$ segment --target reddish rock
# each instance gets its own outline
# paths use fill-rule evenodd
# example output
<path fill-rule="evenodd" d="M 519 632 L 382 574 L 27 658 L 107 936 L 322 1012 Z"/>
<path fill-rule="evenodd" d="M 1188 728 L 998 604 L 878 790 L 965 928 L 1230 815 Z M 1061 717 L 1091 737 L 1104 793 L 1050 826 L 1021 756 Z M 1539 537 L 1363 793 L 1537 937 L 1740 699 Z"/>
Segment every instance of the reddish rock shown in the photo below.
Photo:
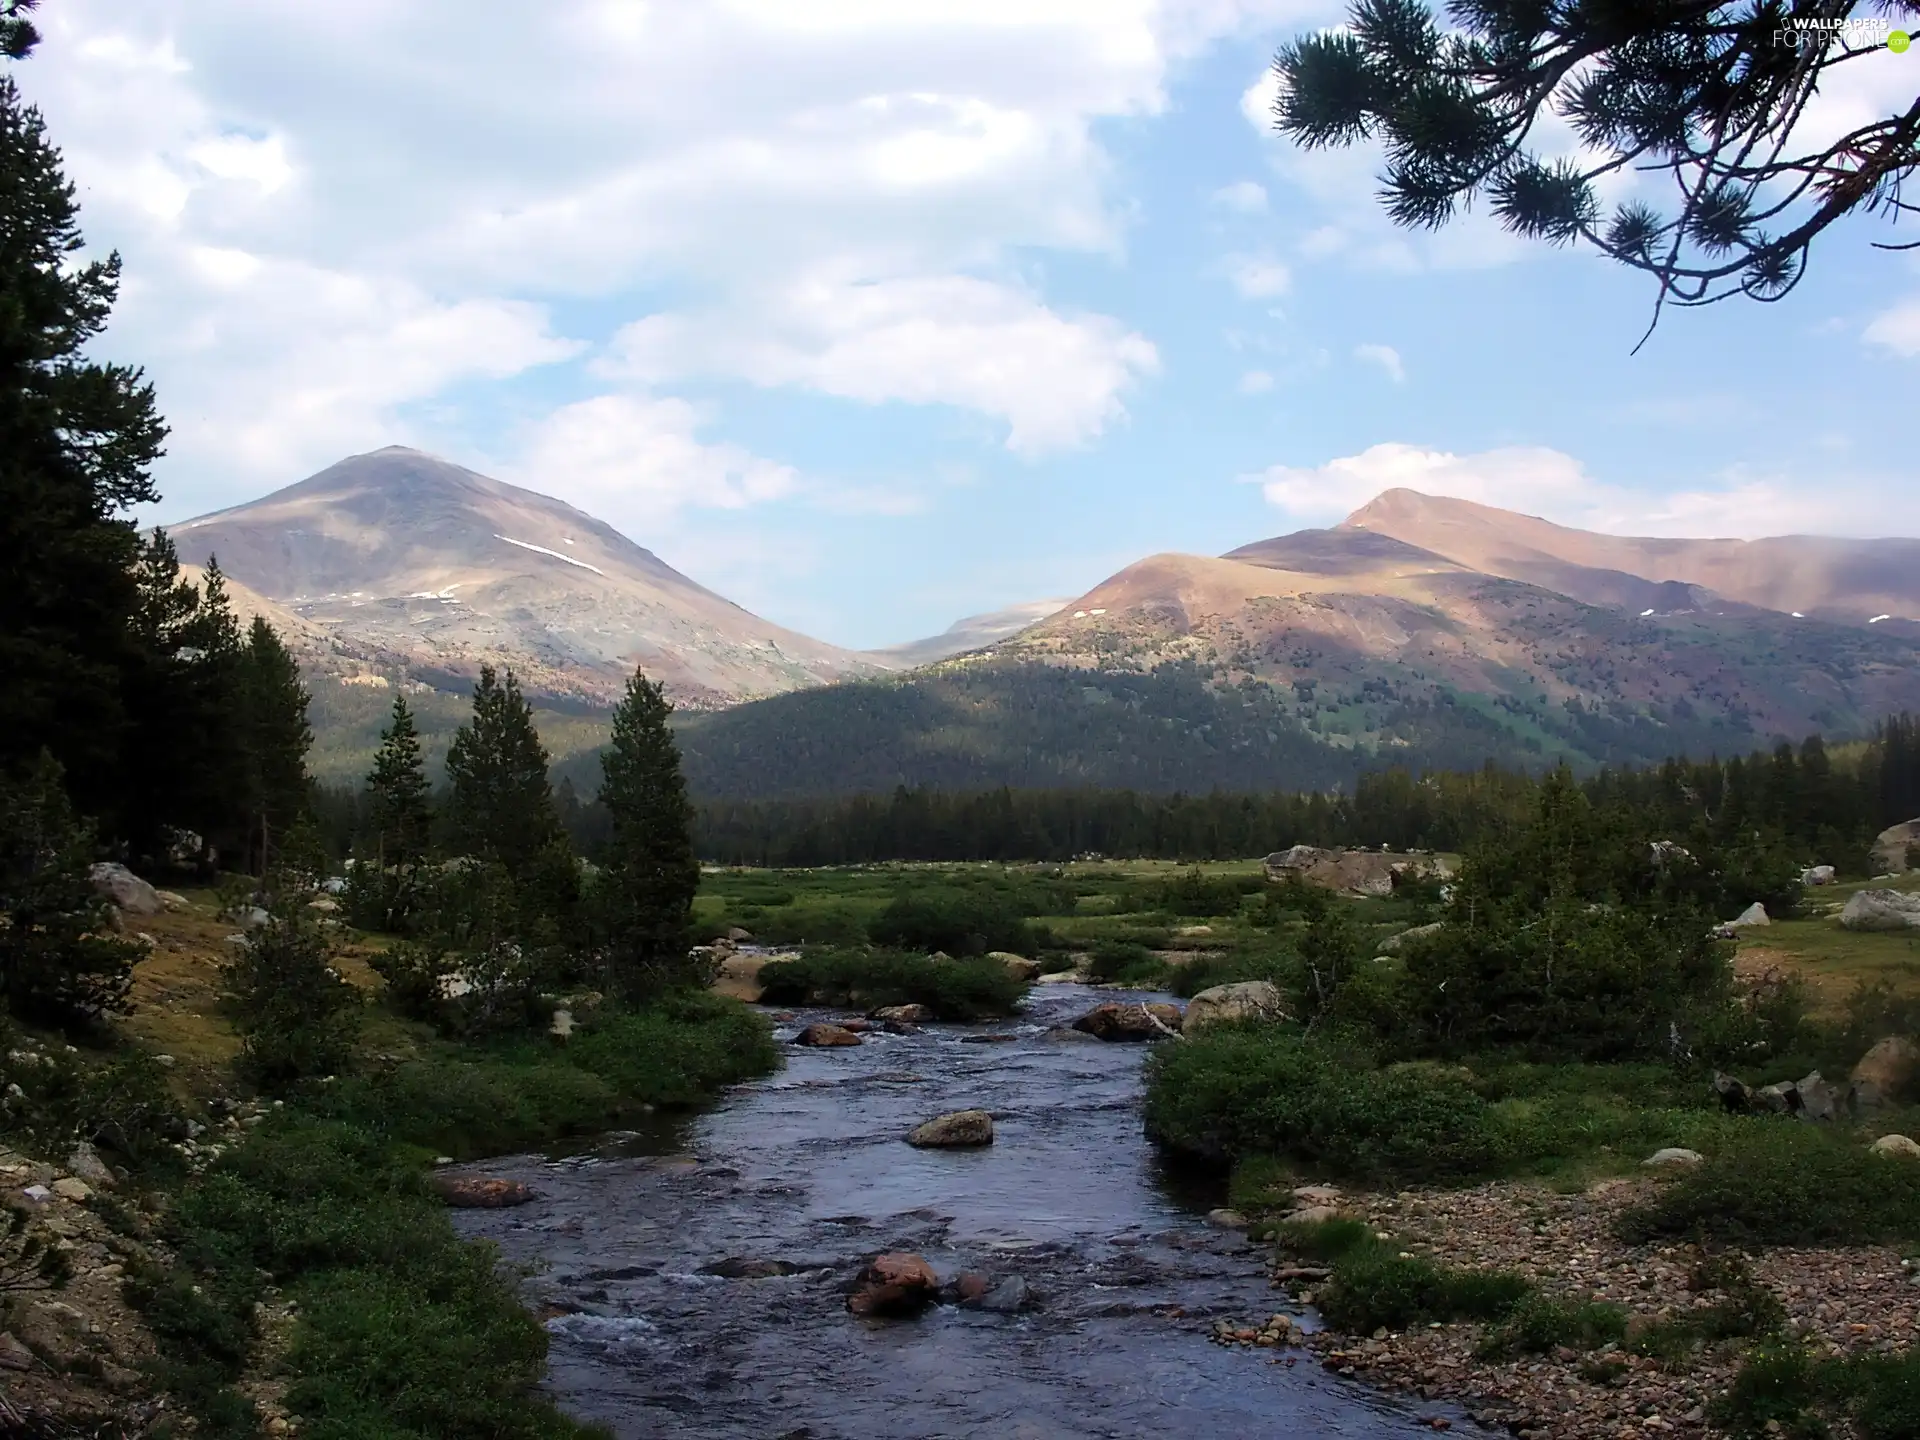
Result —
<path fill-rule="evenodd" d="M 865 1019 L 852 1018 L 833 1022 L 839 1028 L 853 1034 L 860 1035 L 870 1033 L 879 1028 L 876 1024 Z"/>
<path fill-rule="evenodd" d="M 806 1027 L 795 1038 L 793 1043 L 804 1046 L 819 1047 L 833 1047 L 857 1045 L 862 1043 L 860 1036 L 840 1025 L 824 1023 L 815 1023 Z"/>
<path fill-rule="evenodd" d="M 953 1285 L 955 1298 L 962 1303 L 976 1303 L 987 1295 L 993 1287 L 993 1282 L 987 1275 L 977 1272 L 966 1272 L 958 1276 Z"/>
<path fill-rule="evenodd" d="M 537 1192 L 522 1182 L 501 1178 L 435 1176 L 432 1182 L 434 1190 L 448 1206 L 458 1208 L 505 1208 L 527 1203 L 537 1198 Z"/>
<path fill-rule="evenodd" d="M 1179 1030 L 1183 1014 L 1178 1006 L 1161 1003 L 1150 1004 L 1105 1002 L 1073 1022 L 1073 1028 L 1106 1041 L 1142 1041 L 1159 1039 Z"/>
<path fill-rule="evenodd" d="M 937 1299 L 939 1283 L 933 1268 L 922 1257 L 906 1253 L 888 1253 L 876 1256 L 863 1269 L 847 1299 L 847 1308 L 853 1314 L 866 1317 L 905 1317 L 916 1315 Z"/>

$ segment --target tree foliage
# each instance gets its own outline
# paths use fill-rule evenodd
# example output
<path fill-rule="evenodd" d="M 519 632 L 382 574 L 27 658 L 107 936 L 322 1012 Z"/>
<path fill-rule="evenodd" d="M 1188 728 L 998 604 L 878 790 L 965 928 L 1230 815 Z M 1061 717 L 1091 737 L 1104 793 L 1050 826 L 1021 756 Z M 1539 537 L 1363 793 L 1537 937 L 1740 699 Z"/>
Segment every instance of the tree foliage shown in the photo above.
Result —
<path fill-rule="evenodd" d="M 611 833 L 594 886 L 595 912 L 610 990 L 626 996 L 640 995 L 687 978 L 692 902 L 700 881 L 692 834 L 693 813 L 668 719 L 672 709 L 660 685 L 636 670 L 615 713 L 610 743 L 601 756 L 603 779 L 598 798 L 611 821 Z"/>
<path fill-rule="evenodd" d="M 133 965 L 143 952 L 141 946 L 113 935 L 113 907 L 93 886 L 88 875 L 93 856 L 93 834 L 71 812 L 58 763 L 45 752 L 20 783 L 0 778 L 0 988 L 9 1011 L 25 1019 L 88 1023 L 128 1011 Z"/>
<path fill-rule="evenodd" d="M 1582 241 L 1658 280 L 1660 301 L 1692 306 L 1740 294 L 1771 301 L 1789 292 L 1805 272 L 1812 243 L 1831 225 L 1855 212 L 1895 219 L 1914 208 L 1900 188 L 1920 161 L 1920 102 L 1834 135 L 1809 121 L 1809 106 L 1822 87 L 1832 91 L 1880 50 L 1893 23 L 1844 31 L 1840 25 L 1861 10 L 1849 0 L 1769 0 L 1737 5 L 1705 0 L 1624 8 L 1601 0 L 1451 0 L 1443 18 L 1423 0 L 1356 0 L 1346 28 L 1301 38 L 1276 57 L 1276 128 L 1310 149 L 1379 139 L 1387 151 L 1382 200 L 1401 226 L 1437 228 L 1478 197 L 1514 233 L 1561 243 Z M 1636 196 L 1606 210 L 1599 191 L 1612 176 L 1627 170 L 1649 173 L 1672 199 L 1664 208 Z M 1550 117 L 1569 123 L 1582 145 L 1581 159 L 1550 158 L 1540 131 Z M 1920 16 L 1912 0 L 1891 0 L 1886 15 Z"/>
<path fill-rule="evenodd" d="M 256 1082 L 267 1088 L 282 1088 L 302 1079 L 338 1074 L 349 1066 L 358 1029 L 360 997 L 334 966 L 332 948 L 300 892 L 291 889 L 278 896 L 269 922 L 246 937 L 236 956 L 223 970 L 224 988 L 242 1041 L 242 1066 Z"/>
<path fill-rule="evenodd" d="M 313 738 L 307 719 L 308 696 L 293 658 L 268 621 L 256 615 L 251 624 L 237 671 L 245 804 L 245 851 L 251 872 L 263 875 L 278 862 L 289 835 L 310 816 L 310 783 L 304 763 Z"/>
<path fill-rule="evenodd" d="M 550 849 L 560 834 L 548 770 L 548 756 L 511 669 L 502 681 L 492 666 L 483 666 L 473 694 L 472 719 L 455 734 L 445 763 L 450 784 L 449 818 L 455 852 L 499 863 L 517 879 L 531 871 L 542 852 Z"/>

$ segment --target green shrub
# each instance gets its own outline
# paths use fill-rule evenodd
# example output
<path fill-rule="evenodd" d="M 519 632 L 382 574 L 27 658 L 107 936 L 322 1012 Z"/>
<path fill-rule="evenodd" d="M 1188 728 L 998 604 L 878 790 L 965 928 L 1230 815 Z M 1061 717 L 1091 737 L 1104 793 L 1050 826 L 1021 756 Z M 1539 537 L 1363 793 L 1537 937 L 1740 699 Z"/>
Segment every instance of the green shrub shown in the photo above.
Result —
<path fill-rule="evenodd" d="M 999 962 L 980 960 L 936 960 L 897 952 L 814 950 L 795 960 L 771 962 L 759 972 L 765 1004 L 868 1008 L 915 1003 L 927 1005 L 937 1019 L 964 1022 L 1015 1014 L 1028 988 L 1025 982 L 1015 980 Z"/>
<path fill-rule="evenodd" d="M 1789 1440 L 1823 1440 L 1830 1431 L 1812 1410 L 1823 1388 L 1821 1371 L 1804 1349 L 1796 1345 L 1782 1344 L 1755 1348 L 1747 1357 L 1727 1392 L 1714 1401 L 1709 1412 L 1713 1422 L 1740 1440 L 1763 1440 L 1767 1437 L 1785 1437 Z M 1890 1436 L 1873 1440 L 1891 1440 Z"/>
<path fill-rule="evenodd" d="M 241 1069 L 264 1088 L 282 1088 L 302 1078 L 335 1074 L 350 1066 L 360 1021 L 361 994 L 332 967 L 332 948 L 298 895 L 277 905 L 271 920 L 248 936 L 235 958 L 222 968 L 223 985 L 242 1043 Z"/>
<path fill-rule="evenodd" d="M 1507 1158 L 1493 1111 L 1460 1071 L 1426 1064 L 1375 1069 L 1364 1055 L 1271 1027 L 1247 1030 L 1224 1028 L 1157 1051 L 1150 1059 L 1145 1117 L 1150 1136 L 1172 1147 L 1219 1159 L 1262 1153 L 1282 1156 L 1335 1174 L 1384 1181 L 1463 1178 L 1498 1170 Z"/>
<path fill-rule="evenodd" d="M 1186 999 L 1214 986 L 1253 980 L 1268 980 L 1289 994 L 1297 989 L 1301 972 L 1298 957 L 1289 951 L 1270 948 L 1236 950 L 1198 958 L 1174 969 L 1168 981 L 1169 989 Z"/>
<path fill-rule="evenodd" d="M 1169 966 L 1145 946 L 1103 940 L 1093 946 L 1086 969 L 1089 978 L 1098 982 L 1128 984 L 1140 987 L 1156 987 L 1165 982 L 1178 967 Z"/>
<path fill-rule="evenodd" d="M 1686 1237 L 1742 1245 L 1847 1245 L 1920 1238 L 1920 1160 L 1874 1155 L 1853 1133 L 1834 1133 L 1796 1121 L 1769 1117 L 1744 1120 L 1731 1126 L 1726 1140 L 1704 1163 L 1674 1180 L 1650 1204 L 1621 1216 L 1620 1233 L 1631 1242 L 1666 1237 Z"/>
<path fill-rule="evenodd" d="M 1578 1350 L 1593 1350 L 1624 1339 L 1628 1316 L 1626 1310 L 1617 1304 L 1595 1301 L 1579 1302 L 1535 1294 L 1523 1298 L 1503 1321 L 1487 1333 L 1479 1352 L 1487 1358 L 1503 1358 L 1524 1354 L 1547 1353 L 1563 1347 Z"/>
<path fill-rule="evenodd" d="M 794 903 L 755 917 L 753 923 L 744 927 L 752 931 L 758 940 L 770 944 L 860 945 L 868 940 L 867 925 L 860 912 L 848 906 L 830 903 Z M 723 931 L 728 925 L 724 919 L 716 929 Z"/>
<path fill-rule="evenodd" d="M 1022 907 L 1008 898 L 997 894 L 905 893 L 895 898 L 866 928 L 875 945 L 927 953 L 939 951 L 955 956 L 977 956 L 994 950 L 1027 954 L 1050 943 L 1049 937 L 1021 913 Z"/>
<path fill-rule="evenodd" d="M 1334 1261 L 1360 1249 L 1377 1243 L 1374 1231 L 1365 1221 L 1349 1217 L 1338 1217 L 1318 1222 L 1283 1221 L 1276 1229 L 1276 1240 L 1280 1247 L 1292 1254 L 1311 1260 Z"/>
<path fill-rule="evenodd" d="M 1335 1264 L 1332 1277 L 1316 1298 L 1327 1323 L 1347 1333 L 1365 1334 L 1381 1327 L 1394 1330 L 1458 1320 L 1499 1321 L 1509 1315 L 1530 1290 L 1527 1280 L 1512 1272 L 1474 1270 L 1441 1265 L 1422 1257 L 1408 1256 L 1378 1243 L 1353 1249 Z"/>
<path fill-rule="evenodd" d="M 1920 1435 L 1920 1357 L 1910 1350 L 1896 1355 L 1868 1355 L 1829 1365 L 1826 1388 L 1834 1406 L 1851 1414 L 1863 1440 L 1911 1440 Z"/>

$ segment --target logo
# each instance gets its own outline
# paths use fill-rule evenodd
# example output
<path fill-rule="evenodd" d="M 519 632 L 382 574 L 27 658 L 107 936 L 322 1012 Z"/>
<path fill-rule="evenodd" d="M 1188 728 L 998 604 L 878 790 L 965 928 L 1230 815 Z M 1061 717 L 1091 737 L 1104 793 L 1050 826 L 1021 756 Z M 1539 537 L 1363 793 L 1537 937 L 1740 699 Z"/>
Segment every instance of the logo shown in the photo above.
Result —
<path fill-rule="evenodd" d="M 1888 35 L 1886 43 L 1888 49 L 1895 53 L 1904 53 L 1910 48 L 1911 38 L 1906 31 L 1895 30 Z"/>

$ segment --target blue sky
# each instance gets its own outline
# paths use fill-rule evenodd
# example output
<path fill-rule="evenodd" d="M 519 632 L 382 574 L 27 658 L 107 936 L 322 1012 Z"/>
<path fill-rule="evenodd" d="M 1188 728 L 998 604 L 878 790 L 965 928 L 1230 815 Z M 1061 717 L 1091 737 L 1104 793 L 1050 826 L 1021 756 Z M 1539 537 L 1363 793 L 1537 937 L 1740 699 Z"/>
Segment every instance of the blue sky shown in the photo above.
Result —
<path fill-rule="evenodd" d="M 489 3 L 64 0 L 45 14 L 46 43 L 16 74 L 67 155 L 92 245 L 122 251 L 128 279 L 103 355 L 147 367 L 175 430 L 156 519 L 176 520 L 266 493 L 348 454 L 403 442 L 571 501 L 613 523 L 701 582 L 777 621 L 847 646 L 880 646 L 940 630 L 959 615 L 1084 590 L 1127 562 L 1163 549 L 1210 553 L 1341 516 L 1392 484 L 1467 496 L 1617 533 L 1920 535 L 1909 409 L 1920 366 L 1920 261 L 1871 249 L 1878 221 L 1828 234 L 1789 301 L 1672 312 L 1636 357 L 1653 294 L 1645 280 L 1591 256 L 1514 241 L 1476 215 L 1434 236 L 1395 232 L 1372 199 L 1377 158 L 1361 152 L 1301 156 L 1265 125 L 1272 49 L 1340 9 L 1293 0 L 563 0 L 539 9 Z M 1876 56 L 1809 122 L 1837 124 L 1912 100 L 1920 57 Z"/>

